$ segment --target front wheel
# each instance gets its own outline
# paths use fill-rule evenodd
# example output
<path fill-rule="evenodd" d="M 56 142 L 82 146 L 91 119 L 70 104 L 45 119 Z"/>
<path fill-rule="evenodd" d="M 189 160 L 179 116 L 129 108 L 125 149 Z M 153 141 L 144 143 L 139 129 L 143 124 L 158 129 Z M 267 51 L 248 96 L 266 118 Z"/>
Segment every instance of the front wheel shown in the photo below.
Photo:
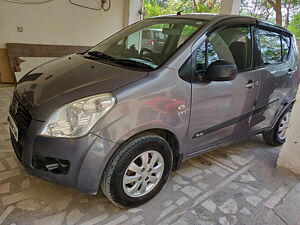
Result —
<path fill-rule="evenodd" d="M 291 113 L 292 108 L 291 107 L 287 109 L 279 119 L 275 126 L 269 131 L 263 134 L 263 139 L 264 137 L 265 142 L 273 146 L 277 146 L 281 145 L 285 142 L 286 138 L 286 132 L 288 128 L 289 124 L 289 121 Z"/>
<path fill-rule="evenodd" d="M 163 188 L 167 181 L 171 171 L 173 159 L 172 151 L 167 141 L 155 134 L 150 133 L 134 138 L 121 147 L 110 161 L 103 175 L 101 186 L 104 193 L 114 204 L 123 207 L 136 207 L 146 202 L 152 198 Z"/>

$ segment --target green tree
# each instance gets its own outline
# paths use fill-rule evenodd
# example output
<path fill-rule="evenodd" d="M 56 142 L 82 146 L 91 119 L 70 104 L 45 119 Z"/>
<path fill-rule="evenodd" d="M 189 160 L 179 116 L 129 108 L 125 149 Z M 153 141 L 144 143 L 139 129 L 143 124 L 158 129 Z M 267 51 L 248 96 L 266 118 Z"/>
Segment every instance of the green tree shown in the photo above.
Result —
<path fill-rule="evenodd" d="M 242 0 L 240 13 L 243 15 L 247 15 L 273 21 L 282 26 L 287 27 L 291 30 L 296 34 L 300 32 L 299 25 L 300 24 L 299 19 L 300 0 Z M 169 14 L 175 14 L 179 11 L 183 11 L 183 13 L 218 13 L 220 9 L 221 0 L 144 0 L 145 8 L 145 18 L 150 17 Z M 293 19 L 290 25 L 291 18 Z"/>
<path fill-rule="evenodd" d="M 220 4 L 221 0 L 144 0 L 145 10 L 145 17 L 147 18 L 155 16 L 170 14 L 175 14 L 180 11 L 184 13 L 199 13 L 203 12 L 210 13 L 208 12 L 214 13 L 218 13 L 220 8 Z"/>
<path fill-rule="evenodd" d="M 267 1 L 272 7 L 275 12 L 276 16 L 276 23 L 287 28 L 289 24 L 290 16 L 292 11 L 295 10 L 299 9 L 300 0 L 268 0 Z M 283 25 L 283 19 L 285 23 Z M 284 14 L 285 11 L 285 16 Z M 284 17 L 286 18 L 283 18 Z"/>
<path fill-rule="evenodd" d="M 265 19 L 274 20 L 277 24 L 285 27 L 286 29 L 289 25 L 290 19 L 293 14 L 299 11 L 300 7 L 300 0 L 242 0 L 241 3 L 241 14 L 246 15 L 248 15 Z"/>
<path fill-rule="evenodd" d="M 291 21 L 288 27 L 288 28 L 296 37 L 296 38 L 300 39 L 300 12 L 299 12 L 293 16 Z"/>
<path fill-rule="evenodd" d="M 243 15 L 251 16 L 264 19 L 266 20 L 270 19 L 270 17 L 273 13 L 273 11 L 272 6 L 266 1 L 268 0 L 241 0 L 240 10 L 240 14 Z"/>

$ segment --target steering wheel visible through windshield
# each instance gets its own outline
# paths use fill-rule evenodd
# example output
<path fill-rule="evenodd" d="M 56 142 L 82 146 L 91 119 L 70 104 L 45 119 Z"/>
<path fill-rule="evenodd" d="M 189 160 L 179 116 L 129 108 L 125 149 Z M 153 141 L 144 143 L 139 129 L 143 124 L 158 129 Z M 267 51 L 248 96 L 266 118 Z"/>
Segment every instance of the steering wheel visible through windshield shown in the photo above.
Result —
<path fill-rule="evenodd" d="M 174 18 L 155 18 L 151 19 L 148 19 L 134 24 L 124 29 L 108 38 L 87 52 L 90 57 L 94 57 L 98 59 L 108 60 L 120 65 L 131 67 L 137 67 L 147 69 L 154 69 L 162 65 L 167 59 L 171 57 L 178 48 L 191 36 L 204 25 L 204 21 L 194 19 Z"/>

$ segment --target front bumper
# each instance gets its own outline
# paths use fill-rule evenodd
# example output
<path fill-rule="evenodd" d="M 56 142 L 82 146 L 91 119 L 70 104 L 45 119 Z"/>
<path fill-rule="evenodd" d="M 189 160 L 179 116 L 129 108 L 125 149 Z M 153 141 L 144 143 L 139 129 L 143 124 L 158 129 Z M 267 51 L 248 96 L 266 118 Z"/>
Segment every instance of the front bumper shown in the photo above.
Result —
<path fill-rule="evenodd" d="M 29 174 L 51 181 L 75 188 L 84 193 L 93 194 L 97 193 L 102 174 L 109 156 L 112 149 L 116 147 L 115 143 L 109 141 L 101 138 L 91 133 L 81 138 L 56 138 L 37 135 L 43 126 L 43 122 L 32 119 L 28 127 L 25 127 L 21 124 L 15 121 L 19 131 L 19 138 L 18 143 L 11 134 L 11 137 L 13 146 L 17 156 L 26 169 Z M 69 167 L 66 173 L 55 173 L 41 169 L 36 167 L 33 161 L 36 155 L 57 159 L 60 159 L 69 162 Z"/>

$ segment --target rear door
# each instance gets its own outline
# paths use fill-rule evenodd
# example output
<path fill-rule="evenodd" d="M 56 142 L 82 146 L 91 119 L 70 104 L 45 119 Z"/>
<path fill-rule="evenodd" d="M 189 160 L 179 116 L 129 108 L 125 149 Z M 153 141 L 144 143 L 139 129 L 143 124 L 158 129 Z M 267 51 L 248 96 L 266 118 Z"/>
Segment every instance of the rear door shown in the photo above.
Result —
<path fill-rule="evenodd" d="M 260 26 L 256 29 L 255 36 L 255 46 L 257 52 L 256 57 L 257 66 L 260 73 L 260 88 L 256 108 L 254 111 L 251 122 L 251 130 L 256 131 L 271 126 L 283 106 L 288 98 L 289 93 L 292 88 L 297 62 L 293 62 L 296 60 L 291 59 L 292 55 L 291 47 L 292 37 L 289 35 L 281 31 L 271 27 L 265 26 Z"/>
<path fill-rule="evenodd" d="M 200 77 L 195 75 L 192 85 L 192 101 L 189 134 L 189 139 L 192 144 L 192 148 L 188 151 L 191 154 L 213 146 L 242 136 L 248 134 L 250 120 L 257 98 L 259 82 L 259 72 L 251 70 L 252 58 L 252 38 L 250 25 L 234 25 L 216 30 L 207 37 L 200 45 L 196 46 L 193 54 L 194 70 L 197 75 L 203 74 L 203 79 L 196 79 Z M 236 64 L 238 68 L 238 76 L 232 81 L 227 81 L 209 82 L 205 81 L 205 70 L 211 63 L 218 60 L 224 60 L 232 62 Z"/>

